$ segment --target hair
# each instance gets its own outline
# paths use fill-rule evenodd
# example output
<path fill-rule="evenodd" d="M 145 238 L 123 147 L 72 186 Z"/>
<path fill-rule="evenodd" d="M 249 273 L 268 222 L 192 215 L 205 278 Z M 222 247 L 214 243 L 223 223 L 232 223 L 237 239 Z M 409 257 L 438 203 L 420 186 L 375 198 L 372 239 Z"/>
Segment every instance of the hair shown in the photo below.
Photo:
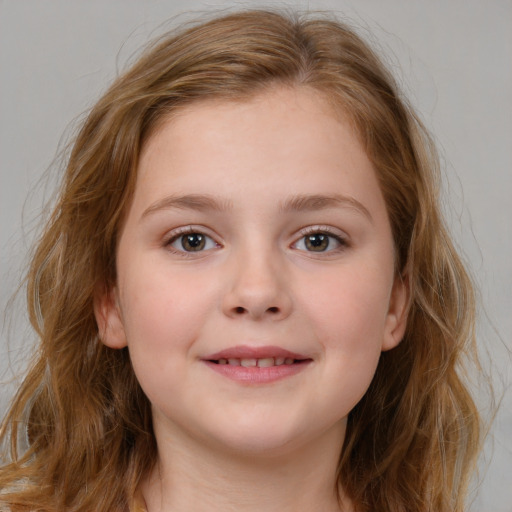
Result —
<path fill-rule="evenodd" d="M 191 103 L 210 100 L 243 101 L 276 86 L 316 90 L 349 119 L 374 167 L 387 206 L 396 252 L 396 273 L 407 278 L 410 291 L 409 313 L 405 337 L 395 349 L 382 353 L 376 374 L 366 394 L 350 413 L 338 468 L 338 481 L 359 512 L 445 512 L 462 511 L 469 480 L 480 444 L 480 418 L 464 383 L 461 362 L 475 351 L 473 286 L 455 250 L 440 213 L 438 160 L 431 139 L 417 116 L 402 97 L 395 82 L 373 50 L 352 29 L 329 17 L 262 11 L 242 11 L 218 17 L 168 34 L 148 47 L 132 67 L 119 77 L 91 110 L 75 140 L 55 208 L 36 247 L 27 279 L 28 315 L 40 341 L 37 355 L 3 422 L 0 433 L 5 450 L 5 463 L 0 469 L 0 501 L 14 511 L 75 512 L 135 510 L 134 499 L 136 489 L 154 465 L 157 453 L 149 402 L 135 378 L 127 349 L 112 350 L 100 342 L 93 309 L 94 297 L 116 284 L 115 254 L 118 237 L 134 191 L 141 148 L 163 120 Z"/>

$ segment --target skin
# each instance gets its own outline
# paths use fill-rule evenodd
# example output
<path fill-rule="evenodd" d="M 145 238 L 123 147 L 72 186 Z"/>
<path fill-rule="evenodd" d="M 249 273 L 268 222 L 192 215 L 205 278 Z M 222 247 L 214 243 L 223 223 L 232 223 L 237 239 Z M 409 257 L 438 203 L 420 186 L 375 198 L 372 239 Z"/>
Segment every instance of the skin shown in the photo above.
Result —
<path fill-rule="evenodd" d="M 204 102 L 191 105 L 163 124 L 148 142 L 141 157 L 135 194 L 119 239 L 117 258 L 118 283 L 114 291 L 96 300 L 96 314 L 103 342 L 114 349 L 128 346 L 137 378 L 151 402 L 159 454 L 158 464 L 141 489 L 148 511 L 223 510 L 251 511 L 352 510 L 348 499 L 337 500 L 335 474 L 348 414 L 368 389 L 382 351 L 394 348 L 403 336 L 406 320 L 407 286 L 394 273 L 394 247 L 385 203 L 373 168 L 349 123 L 331 114 L 321 95 L 308 89 L 276 88 L 244 102 Z M 212 370 L 203 360 L 208 355 L 240 344 L 258 347 L 272 345 L 305 355 L 312 360 L 301 372 L 271 383 L 251 384 L 234 381 Z M 188 253 L 182 246 L 182 227 L 207 236 L 204 250 Z M 306 227 L 316 243 L 323 232 L 330 244 L 324 251 L 314 251 L 306 242 Z M 311 195 L 343 198 L 339 201 L 313 201 L 290 204 L 294 197 Z M 215 206 L 191 200 L 176 203 L 176 197 L 193 195 L 213 197 Z"/>

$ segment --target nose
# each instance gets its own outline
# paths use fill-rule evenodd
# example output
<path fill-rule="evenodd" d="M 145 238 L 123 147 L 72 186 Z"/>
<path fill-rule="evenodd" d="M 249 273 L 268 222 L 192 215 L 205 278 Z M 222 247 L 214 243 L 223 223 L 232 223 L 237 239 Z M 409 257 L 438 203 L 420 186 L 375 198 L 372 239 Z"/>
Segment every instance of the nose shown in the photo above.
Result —
<path fill-rule="evenodd" d="M 230 269 L 228 273 L 228 288 L 223 301 L 223 310 L 226 315 L 233 318 L 245 317 L 255 320 L 282 320 L 289 316 L 292 310 L 292 300 L 289 287 L 289 283 L 283 266 L 279 264 L 278 257 L 269 253 L 257 252 L 250 255 L 238 255 L 235 262 L 230 262 Z"/>

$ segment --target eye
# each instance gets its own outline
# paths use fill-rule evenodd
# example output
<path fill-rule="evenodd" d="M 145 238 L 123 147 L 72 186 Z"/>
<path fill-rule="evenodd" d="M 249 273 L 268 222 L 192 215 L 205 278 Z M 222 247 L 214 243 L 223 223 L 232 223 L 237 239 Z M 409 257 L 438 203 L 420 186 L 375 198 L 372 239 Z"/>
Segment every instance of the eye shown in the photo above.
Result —
<path fill-rule="evenodd" d="M 195 252 L 200 252 L 218 247 L 218 244 L 209 236 L 198 231 L 191 231 L 182 232 L 174 235 L 167 241 L 166 246 L 169 247 L 178 252 L 184 252 L 188 253 Z"/>
<path fill-rule="evenodd" d="M 326 230 L 310 230 L 297 241 L 293 244 L 293 248 L 309 252 L 330 252 L 342 249 L 348 245 L 344 238 L 338 235 L 333 234 Z"/>

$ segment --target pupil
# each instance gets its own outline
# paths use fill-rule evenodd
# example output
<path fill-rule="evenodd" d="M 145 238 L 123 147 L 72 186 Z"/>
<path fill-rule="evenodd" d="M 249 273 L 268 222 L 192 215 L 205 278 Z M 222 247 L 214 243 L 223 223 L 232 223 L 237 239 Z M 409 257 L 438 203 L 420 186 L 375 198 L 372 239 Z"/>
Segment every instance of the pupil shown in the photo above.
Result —
<path fill-rule="evenodd" d="M 327 235 L 321 234 L 315 234 L 313 235 L 309 235 L 306 240 L 306 245 L 310 250 L 315 251 L 319 251 L 317 252 L 323 251 L 328 248 L 329 243 L 329 239 Z"/>
<path fill-rule="evenodd" d="M 182 240 L 182 245 L 185 250 L 192 251 L 198 251 L 204 248 L 205 244 L 205 239 L 203 235 L 198 233 L 193 233 L 185 236 Z"/>

